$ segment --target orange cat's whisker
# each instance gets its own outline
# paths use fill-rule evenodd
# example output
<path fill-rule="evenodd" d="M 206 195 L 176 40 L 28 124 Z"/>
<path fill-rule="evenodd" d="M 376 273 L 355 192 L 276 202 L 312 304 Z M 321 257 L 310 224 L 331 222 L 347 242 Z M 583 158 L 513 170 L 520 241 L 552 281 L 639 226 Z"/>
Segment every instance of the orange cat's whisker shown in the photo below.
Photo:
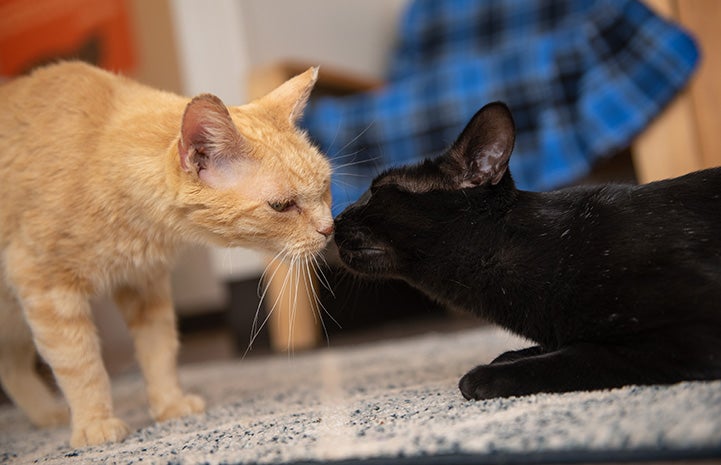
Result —
<path fill-rule="evenodd" d="M 380 159 L 382 157 L 379 156 L 371 158 L 355 161 L 353 161 L 339 165 L 333 168 L 333 173 L 335 174 L 338 170 L 349 167 L 354 166 L 370 163 L 372 163 Z"/>
<path fill-rule="evenodd" d="M 290 270 L 294 276 L 291 283 L 293 290 L 292 309 L 289 316 L 289 328 L 288 341 L 289 355 L 291 355 L 292 348 L 294 347 L 292 343 L 293 342 L 292 338 L 294 334 L 295 321 L 297 312 L 297 304 L 299 291 L 298 286 L 299 288 L 300 271 L 297 265 L 298 257 L 294 256 L 291 260 Z"/>
<path fill-rule="evenodd" d="M 244 358 L 252 348 L 255 341 L 271 316 L 273 311 L 277 306 L 280 295 L 282 295 L 288 280 L 288 274 L 284 279 L 281 292 L 271 306 L 262 322 L 258 326 L 260 311 L 263 305 L 271 284 L 280 268 L 276 266 L 276 262 L 285 260 L 290 253 L 285 247 L 269 262 L 262 274 L 259 282 L 258 291 L 260 291 L 260 287 L 264 286 L 262 293 L 259 292 L 259 301 L 251 328 L 251 337 L 247 348 L 243 355 Z M 269 278 L 266 278 L 271 267 L 273 270 Z"/>
<path fill-rule="evenodd" d="M 318 262 L 317 256 L 311 256 L 310 258 L 313 262 L 314 266 L 311 266 L 316 276 L 321 284 L 330 292 L 333 297 L 335 297 L 335 293 L 333 291 L 329 281 L 326 276 L 323 272 L 321 267 Z M 324 262 L 326 260 L 323 258 Z"/>
<path fill-rule="evenodd" d="M 312 279 L 308 278 L 313 288 L 313 293 L 315 300 L 317 304 L 317 309 L 318 313 L 321 318 L 321 322 L 323 322 L 321 308 L 325 314 L 340 328 L 342 328 L 338 322 L 330 313 L 322 303 L 315 289 L 312 284 Z M 313 272 L 317 274 L 320 269 L 313 268 Z M 334 292 L 330 289 L 330 285 L 326 278 L 325 280 L 328 285 L 329 290 L 333 293 Z"/>
<path fill-rule="evenodd" d="M 376 121 L 371 121 L 359 134 L 349 141 L 342 147 L 339 149 L 337 153 L 339 153 L 351 145 L 356 141 L 372 127 L 375 122 Z"/>
<path fill-rule="evenodd" d="M 309 263 L 307 258 L 304 262 L 304 270 L 306 278 L 305 280 L 306 286 L 306 293 L 309 294 L 309 300 L 311 303 L 311 309 L 315 319 L 316 313 L 318 317 L 315 321 L 320 321 L 326 340 L 329 344 L 329 338 L 328 331 L 322 316 L 321 308 L 325 309 L 317 294 L 316 290 L 314 286 Z"/>

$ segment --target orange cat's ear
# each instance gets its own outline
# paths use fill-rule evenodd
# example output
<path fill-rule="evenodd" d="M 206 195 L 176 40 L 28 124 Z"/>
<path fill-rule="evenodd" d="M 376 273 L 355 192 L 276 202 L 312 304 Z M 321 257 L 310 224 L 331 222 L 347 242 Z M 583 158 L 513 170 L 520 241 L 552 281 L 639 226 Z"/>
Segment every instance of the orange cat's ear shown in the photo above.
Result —
<path fill-rule="evenodd" d="M 318 67 L 311 67 L 305 72 L 290 79 L 265 96 L 261 98 L 260 102 L 264 105 L 268 105 L 275 108 L 278 114 L 283 118 L 287 118 L 287 122 L 291 125 L 295 124 L 302 114 L 307 103 L 312 90 L 318 78 Z"/>
<path fill-rule="evenodd" d="M 243 153 L 243 138 L 235 126 L 226 107 L 218 97 L 210 94 L 203 94 L 194 98 L 186 107 L 182 120 L 181 135 L 178 144 L 178 149 L 181 167 L 184 171 L 197 173 L 201 179 L 212 185 L 217 184 L 232 174 L 230 162 Z"/>

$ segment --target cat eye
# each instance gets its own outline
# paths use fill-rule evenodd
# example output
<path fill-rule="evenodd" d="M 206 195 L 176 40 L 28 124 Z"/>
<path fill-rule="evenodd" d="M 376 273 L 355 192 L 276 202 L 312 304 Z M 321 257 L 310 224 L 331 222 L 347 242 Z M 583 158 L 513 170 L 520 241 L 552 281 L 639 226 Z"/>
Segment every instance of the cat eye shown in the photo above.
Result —
<path fill-rule="evenodd" d="M 274 210 L 278 212 L 285 212 L 296 206 L 295 201 L 291 200 L 286 201 L 282 201 L 268 202 L 269 206 Z"/>

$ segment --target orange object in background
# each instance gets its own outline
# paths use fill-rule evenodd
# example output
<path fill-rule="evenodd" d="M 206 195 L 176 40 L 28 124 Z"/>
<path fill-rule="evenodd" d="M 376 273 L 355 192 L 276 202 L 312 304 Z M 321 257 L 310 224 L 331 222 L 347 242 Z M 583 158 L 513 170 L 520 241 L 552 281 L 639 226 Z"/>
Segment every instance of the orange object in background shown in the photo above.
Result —
<path fill-rule="evenodd" d="M 80 59 L 113 71 L 132 71 L 135 61 L 127 4 L 126 0 L 0 0 L 0 76 L 9 77 L 24 73 L 40 65 L 60 59 Z"/>

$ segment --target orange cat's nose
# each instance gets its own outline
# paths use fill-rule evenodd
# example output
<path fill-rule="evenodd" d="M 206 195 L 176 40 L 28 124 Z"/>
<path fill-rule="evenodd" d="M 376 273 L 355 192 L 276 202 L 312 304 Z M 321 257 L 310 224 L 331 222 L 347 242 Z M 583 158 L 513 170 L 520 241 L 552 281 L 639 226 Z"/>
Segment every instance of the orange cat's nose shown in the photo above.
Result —
<path fill-rule="evenodd" d="M 334 226 L 335 225 L 331 224 L 330 225 L 322 229 L 318 229 L 317 232 L 321 234 L 327 238 L 328 237 L 334 232 Z"/>

